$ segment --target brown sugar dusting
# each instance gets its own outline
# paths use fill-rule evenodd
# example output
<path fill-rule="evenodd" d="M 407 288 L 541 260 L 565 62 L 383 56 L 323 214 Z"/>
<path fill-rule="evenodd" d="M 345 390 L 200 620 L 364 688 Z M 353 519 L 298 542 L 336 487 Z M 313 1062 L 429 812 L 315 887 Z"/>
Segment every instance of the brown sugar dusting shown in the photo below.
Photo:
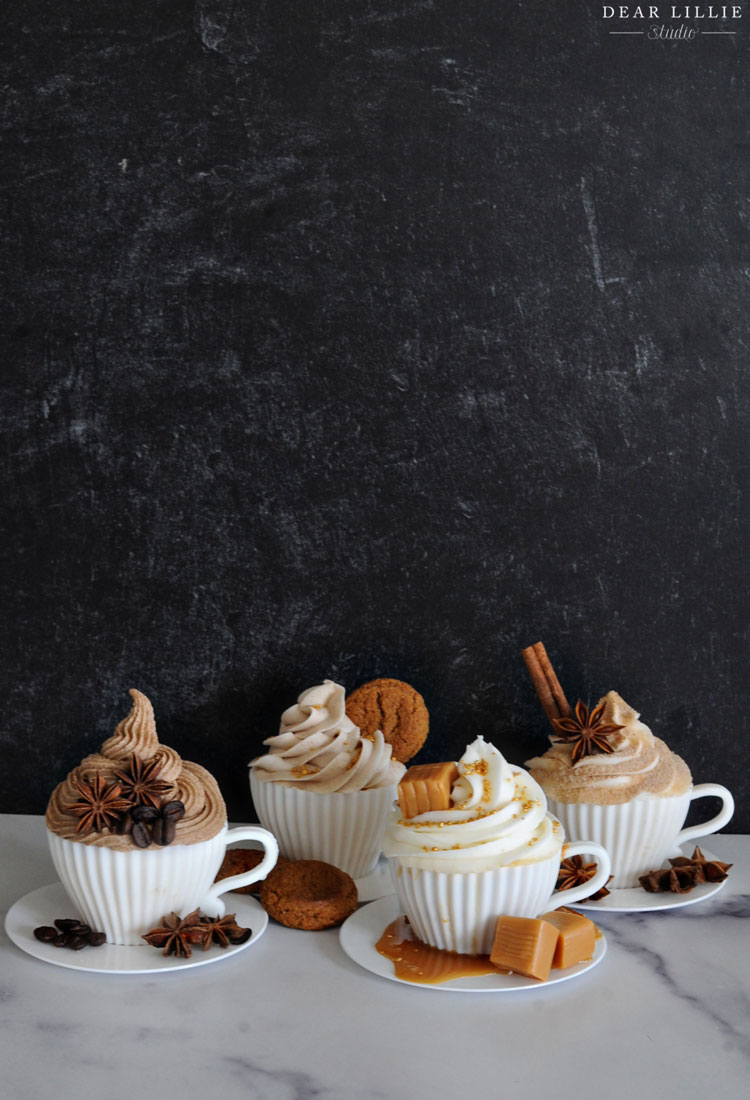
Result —
<path fill-rule="evenodd" d="M 458 978 L 479 976 L 487 974 L 510 973 L 493 966 L 487 955 L 464 955 L 430 946 L 417 939 L 406 917 L 401 916 L 389 924 L 375 945 L 378 952 L 393 962 L 396 978 L 420 984 L 438 984 Z"/>

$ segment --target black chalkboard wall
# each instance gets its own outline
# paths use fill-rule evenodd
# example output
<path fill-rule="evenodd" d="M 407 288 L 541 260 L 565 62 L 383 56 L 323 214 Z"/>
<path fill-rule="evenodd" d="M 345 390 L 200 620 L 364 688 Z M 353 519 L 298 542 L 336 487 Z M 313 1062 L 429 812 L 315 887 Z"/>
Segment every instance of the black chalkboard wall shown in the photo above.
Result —
<path fill-rule="evenodd" d="M 253 820 L 245 767 L 300 690 L 330 675 L 350 688 L 380 674 L 409 680 L 425 694 L 433 726 L 421 760 L 454 757 L 480 732 L 516 763 L 545 748 L 548 726 L 520 656 L 521 647 L 543 639 L 570 697 L 592 701 L 614 686 L 689 763 L 697 780 L 727 783 L 738 797 L 732 830 L 749 832 L 747 752 L 748 693 L 748 251 L 750 5 L 735 20 L 674 19 L 663 5 L 665 29 L 695 28 L 695 37 L 654 37 L 649 20 L 609 18 L 594 0 L 241 0 L 15 0 L 4 8 L 3 321 L 3 673 L 1 810 L 42 813 L 51 787 L 127 713 L 131 685 L 152 697 L 161 739 L 217 774 L 233 820 Z"/>

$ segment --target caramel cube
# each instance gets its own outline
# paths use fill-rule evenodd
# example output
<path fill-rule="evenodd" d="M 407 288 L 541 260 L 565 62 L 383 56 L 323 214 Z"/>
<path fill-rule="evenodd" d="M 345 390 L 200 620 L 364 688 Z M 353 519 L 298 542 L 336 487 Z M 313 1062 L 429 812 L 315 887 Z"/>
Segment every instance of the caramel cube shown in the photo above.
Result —
<path fill-rule="evenodd" d="M 497 922 L 494 940 L 490 956 L 491 963 L 498 968 L 543 981 L 549 977 L 559 936 L 558 930 L 552 923 L 542 919 L 507 916 L 500 916 Z"/>
<path fill-rule="evenodd" d="M 594 954 L 597 931 L 595 924 L 584 915 L 565 909 L 543 914 L 540 919 L 553 925 L 560 932 L 552 963 L 553 969 L 566 969 L 581 962 L 590 960 Z"/>
<path fill-rule="evenodd" d="M 416 765 L 408 769 L 398 785 L 398 798 L 402 816 L 407 819 L 432 810 L 444 810 L 450 808 L 452 786 L 459 773 L 455 762 L 442 762 L 432 764 Z"/>

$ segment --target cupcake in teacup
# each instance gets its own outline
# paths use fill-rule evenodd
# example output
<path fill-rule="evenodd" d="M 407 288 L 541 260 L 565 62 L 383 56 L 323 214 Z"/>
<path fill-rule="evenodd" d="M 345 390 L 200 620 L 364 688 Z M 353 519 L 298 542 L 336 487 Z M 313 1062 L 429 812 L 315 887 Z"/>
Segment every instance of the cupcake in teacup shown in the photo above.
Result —
<path fill-rule="evenodd" d="M 564 741 L 553 733 L 549 750 L 525 763 L 545 792 L 551 812 L 563 822 L 567 835 L 574 839 L 583 836 L 595 838 L 609 851 L 613 877 L 610 885 L 612 889 L 638 887 L 640 877 L 662 866 L 669 856 L 674 856 L 682 843 L 717 831 L 730 820 L 735 805 L 727 788 L 713 783 L 694 785 L 689 766 L 645 725 L 636 711 L 614 691 L 609 691 L 589 713 L 578 706 L 576 716 L 566 721 L 584 728 L 594 720 L 595 728 L 604 729 L 608 751 L 599 750 L 574 759 L 575 747 L 580 741 L 571 727 L 572 740 Z M 711 795 L 722 800 L 722 808 L 714 818 L 702 824 L 682 829 L 692 800 Z"/>
<path fill-rule="evenodd" d="M 393 758 L 392 748 L 380 729 L 366 735 L 347 715 L 344 688 L 329 679 L 301 693 L 296 703 L 283 712 L 279 732 L 263 741 L 269 752 L 250 761 L 250 788 L 260 822 L 278 838 L 281 855 L 291 859 L 315 859 L 333 864 L 357 879 L 372 871 L 379 859 L 386 818 L 395 798 L 398 783 L 406 766 Z"/>
<path fill-rule="evenodd" d="M 391 812 L 382 848 L 391 863 L 398 900 L 418 939 L 432 946 L 464 954 L 488 954 L 491 948 L 498 916 L 536 917 L 562 904 L 568 905 L 597 891 L 610 875 L 607 852 L 596 843 L 566 844 L 563 826 L 548 812 L 544 792 L 526 771 L 507 762 L 499 750 L 479 736 L 454 766 L 450 782 L 446 780 L 445 765 L 420 766 L 405 773 L 398 805 Z M 586 853 L 598 862 L 597 874 L 588 881 L 561 894 L 554 893 L 562 856 Z M 432 768 L 440 770 L 439 778 L 433 778 Z"/>
<path fill-rule="evenodd" d="M 731 818 L 735 807 L 731 792 L 714 782 L 694 785 L 689 766 L 640 720 L 640 715 L 614 691 L 610 691 L 590 710 L 581 700 L 571 709 L 542 643 L 538 643 L 521 652 L 553 730 L 548 751 L 525 762 L 533 777 L 545 791 L 551 812 L 561 820 L 570 839 L 593 838 L 606 847 L 611 859 L 612 889 L 638 887 L 640 877 L 663 866 L 668 857 L 679 855 L 679 845 L 720 830 Z M 683 828 L 691 801 L 708 795 L 721 799 L 722 807 L 718 814 L 703 824 Z"/>
<path fill-rule="evenodd" d="M 53 790 L 45 817 L 50 851 L 57 873 L 79 916 L 93 928 L 104 932 L 110 944 L 141 945 L 143 934 L 172 912 L 184 916 L 198 908 L 211 917 L 223 915 L 226 907 L 219 895 L 265 876 L 275 864 L 279 850 L 273 835 L 255 825 L 228 830 L 226 808 L 215 778 L 201 766 L 181 759 L 178 753 L 158 742 L 152 705 L 146 696 L 133 688 L 131 710 L 97 752 L 88 756 Z M 260 864 L 254 869 L 213 884 L 228 843 L 242 839 L 258 840 L 266 851 Z"/>

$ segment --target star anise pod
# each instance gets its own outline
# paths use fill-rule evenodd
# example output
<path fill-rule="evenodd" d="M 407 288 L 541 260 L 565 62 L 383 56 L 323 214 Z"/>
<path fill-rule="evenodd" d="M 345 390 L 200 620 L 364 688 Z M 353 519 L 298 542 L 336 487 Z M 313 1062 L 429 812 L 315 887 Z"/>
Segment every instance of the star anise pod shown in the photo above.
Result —
<path fill-rule="evenodd" d="M 558 890 L 566 890 L 588 881 L 596 874 L 597 866 L 596 862 L 584 863 L 582 856 L 575 856 L 561 860 L 556 886 Z M 586 901 L 599 900 L 607 896 L 610 892 L 605 885 L 589 897 Z M 614 877 L 610 875 L 608 881 Z"/>
<path fill-rule="evenodd" d="M 160 762 L 157 757 L 146 763 L 137 755 L 131 756 L 128 770 L 116 770 L 114 774 L 122 788 L 123 794 L 134 805 L 150 805 L 158 809 L 161 805 L 162 797 L 172 786 L 167 782 L 158 778 Z"/>
<path fill-rule="evenodd" d="M 562 890 L 570 889 L 586 882 L 594 876 L 597 866 L 595 862 L 585 863 L 582 856 L 579 855 L 561 860 L 557 881 L 557 889 Z"/>
<path fill-rule="evenodd" d="M 733 865 L 716 860 L 707 860 L 699 847 L 695 847 L 692 858 L 680 857 L 668 860 L 673 868 L 694 868 L 696 873 L 696 883 L 715 883 L 725 881 L 728 871 Z"/>
<path fill-rule="evenodd" d="M 145 941 L 156 948 L 161 948 L 164 956 L 174 955 L 178 957 L 190 958 L 192 954 L 191 945 L 202 942 L 203 934 L 199 909 L 182 918 L 174 912 L 162 918 L 158 926 L 142 936 Z"/>
<path fill-rule="evenodd" d="M 597 891 L 589 896 L 585 901 L 597 901 L 609 896 L 610 892 L 608 888 L 609 884 L 613 879 L 615 875 L 610 875 L 608 878 L 606 883 Z"/>
<path fill-rule="evenodd" d="M 243 928 L 236 923 L 235 918 L 236 914 L 232 913 L 223 917 L 211 918 L 202 916 L 200 926 L 202 937 L 201 943 L 205 951 L 215 943 L 225 949 L 231 944 L 235 945 L 246 942 L 252 934 L 251 929 Z"/>
<path fill-rule="evenodd" d="M 614 751 L 612 746 L 607 739 L 607 735 L 619 731 L 623 726 L 603 721 L 605 702 L 601 703 L 590 712 L 587 706 L 579 700 L 575 708 L 575 716 L 553 719 L 553 725 L 558 735 L 558 740 L 568 743 L 574 743 L 572 758 L 573 765 L 582 758 L 597 752 L 610 753 Z"/>
<path fill-rule="evenodd" d="M 119 782 L 108 785 L 102 775 L 96 774 L 91 781 L 72 780 L 73 784 L 81 799 L 66 808 L 80 818 L 76 828 L 77 832 L 93 832 L 101 831 L 106 827 L 112 827 L 122 812 L 127 810 L 130 804 L 128 800 L 122 797 Z"/>
<path fill-rule="evenodd" d="M 698 872 L 694 866 L 681 866 L 655 870 L 639 877 L 639 881 L 644 890 L 652 893 L 665 892 L 686 893 L 691 891 L 698 881 Z"/>

